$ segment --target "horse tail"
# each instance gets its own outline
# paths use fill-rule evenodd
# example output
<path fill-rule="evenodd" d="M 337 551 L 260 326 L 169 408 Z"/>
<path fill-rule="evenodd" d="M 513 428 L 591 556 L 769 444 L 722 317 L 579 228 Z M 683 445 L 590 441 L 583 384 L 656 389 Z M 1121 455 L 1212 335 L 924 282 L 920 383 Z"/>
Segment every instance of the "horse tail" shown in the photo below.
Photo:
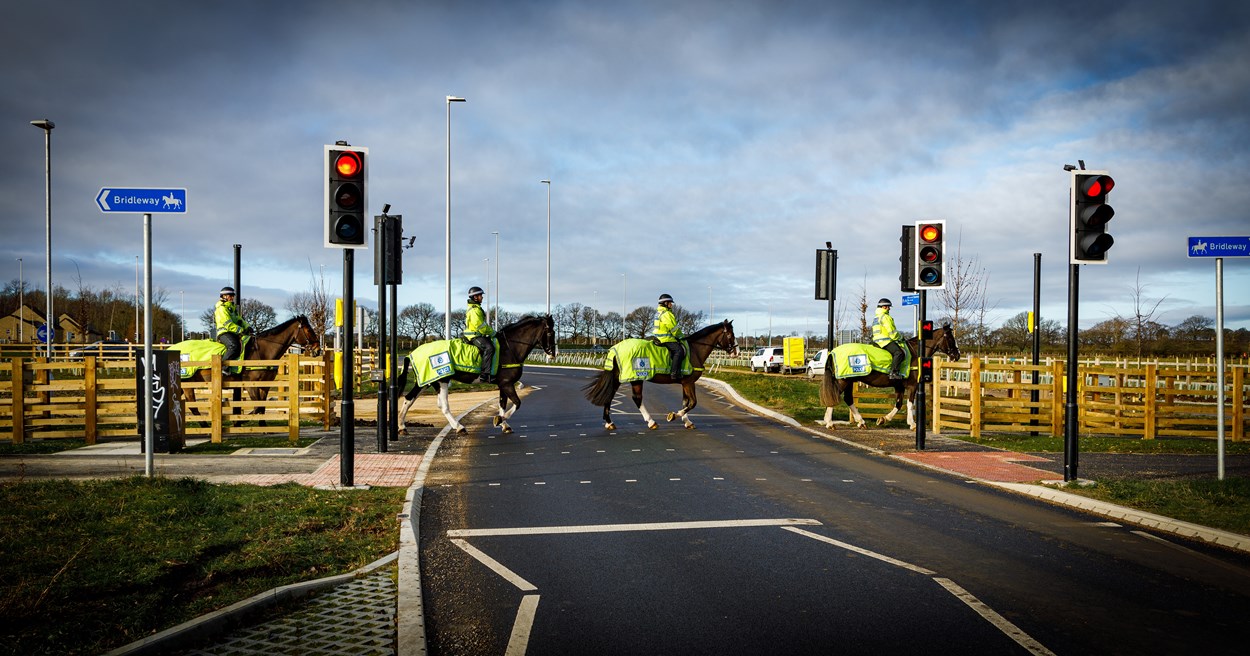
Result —
<path fill-rule="evenodd" d="M 595 406 L 607 406 L 615 395 L 620 384 L 617 378 L 617 373 L 615 368 L 601 371 L 595 379 L 583 387 L 584 397 Z"/>
<path fill-rule="evenodd" d="M 826 363 L 819 391 L 821 404 L 825 407 L 836 407 L 839 402 L 839 395 L 837 389 L 837 380 L 833 372 L 832 357 Z"/>

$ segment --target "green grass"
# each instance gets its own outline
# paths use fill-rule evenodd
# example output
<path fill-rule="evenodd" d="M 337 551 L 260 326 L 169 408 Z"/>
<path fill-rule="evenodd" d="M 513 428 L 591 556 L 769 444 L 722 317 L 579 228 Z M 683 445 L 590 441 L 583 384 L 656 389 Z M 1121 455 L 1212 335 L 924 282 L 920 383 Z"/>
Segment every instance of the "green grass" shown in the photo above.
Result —
<path fill-rule="evenodd" d="M 6 654 L 97 654 L 278 586 L 349 572 L 394 551 L 397 546 L 396 512 L 403 506 L 404 488 L 380 488 L 335 492 L 290 484 L 266 488 L 248 485 L 212 485 L 194 479 L 137 478 L 83 482 L 49 481 L 0 484 L 0 605 Z"/>
<path fill-rule="evenodd" d="M 1143 439 L 1105 436 L 1078 436 L 1078 448 L 1080 452 L 1107 453 L 1160 454 L 1187 454 L 1210 455 L 1216 454 L 1218 446 L 1215 440 L 1198 438 L 1159 438 L 1148 440 Z M 943 435 L 950 437 L 956 437 L 965 441 L 1017 452 L 1064 452 L 1063 437 L 1041 436 L 1032 437 L 1019 434 L 997 434 L 978 437 Z M 1225 451 L 1227 455 L 1250 455 L 1250 442 L 1234 442 L 1225 439 Z"/>
<path fill-rule="evenodd" d="M 1183 480 L 1144 480 L 1120 479 L 1098 480 L 1094 486 L 1087 487 L 1071 484 L 1065 487 L 1065 491 L 1201 525 L 1242 534 L 1250 534 L 1250 478 L 1227 478 L 1223 481 L 1208 478 Z"/>
<path fill-rule="evenodd" d="M 49 454 L 85 446 L 85 439 L 66 439 L 43 439 L 27 440 L 20 444 L 15 444 L 10 441 L 0 442 L 0 455 Z"/>
<path fill-rule="evenodd" d="M 721 370 L 707 376 L 728 383 L 745 398 L 755 403 L 791 417 L 804 424 L 810 424 L 818 419 L 823 419 L 824 407 L 820 404 L 818 380 L 810 380 L 803 376 L 772 376 L 750 373 L 739 373 Z M 847 416 L 846 407 L 839 407 L 834 410 L 834 418 L 845 420 Z"/>

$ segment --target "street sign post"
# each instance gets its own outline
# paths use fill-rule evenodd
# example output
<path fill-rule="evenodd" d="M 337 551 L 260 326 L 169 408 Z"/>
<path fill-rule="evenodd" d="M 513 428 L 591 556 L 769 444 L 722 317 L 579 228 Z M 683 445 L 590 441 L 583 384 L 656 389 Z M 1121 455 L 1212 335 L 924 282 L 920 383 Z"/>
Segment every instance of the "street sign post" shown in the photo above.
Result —
<path fill-rule="evenodd" d="M 187 190 L 183 188 L 125 188 L 107 187 L 101 188 L 96 198 L 97 205 L 102 213 L 187 213 Z"/>

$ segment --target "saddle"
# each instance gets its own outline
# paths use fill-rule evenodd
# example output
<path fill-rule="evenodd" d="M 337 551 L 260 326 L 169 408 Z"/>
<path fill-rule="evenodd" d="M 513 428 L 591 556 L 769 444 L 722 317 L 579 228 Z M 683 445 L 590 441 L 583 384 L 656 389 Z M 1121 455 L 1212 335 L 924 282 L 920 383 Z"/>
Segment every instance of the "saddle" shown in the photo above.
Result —
<path fill-rule="evenodd" d="M 213 339 L 195 339 L 182 341 L 168 347 L 169 349 L 179 351 L 182 364 L 180 371 L 180 377 L 185 380 L 189 378 L 199 370 L 210 368 L 206 365 L 194 366 L 186 366 L 187 361 L 210 361 L 214 355 L 225 357 L 226 349 L 225 345 Z M 239 360 L 246 359 L 247 345 L 252 337 L 248 335 L 240 335 L 242 347 Z"/>
<path fill-rule="evenodd" d="M 460 338 L 448 340 L 436 340 L 419 346 L 409 354 L 410 365 L 416 373 L 418 386 L 422 387 L 451 376 L 459 372 L 467 372 L 480 375 L 483 366 L 481 352 L 476 346 Z M 492 337 L 492 342 L 495 346 L 495 355 L 489 366 L 492 375 L 497 374 L 500 351 L 497 337 Z"/>
<path fill-rule="evenodd" d="M 657 373 L 668 374 L 671 370 L 671 357 L 668 350 L 657 342 L 647 339 L 636 338 L 623 340 L 611 348 L 606 355 L 603 367 L 604 371 L 612 371 L 619 363 L 618 380 L 622 382 L 648 381 Z M 682 375 L 691 375 L 694 370 L 690 363 L 689 356 L 690 350 L 687 340 L 681 340 L 686 354 L 682 366 Z"/>
<path fill-rule="evenodd" d="M 833 375 L 838 378 L 848 378 L 866 375 L 874 371 L 886 374 L 891 370 L 892 356 L 888 351 L 873 344 L 848 343 L 837 346 L 831 351 L 829 364 L 832 368 Z M 904 356 L 899 373 L 905 377 L 909 375 L 912 356 L 906 343 L 900 343 Z"/>

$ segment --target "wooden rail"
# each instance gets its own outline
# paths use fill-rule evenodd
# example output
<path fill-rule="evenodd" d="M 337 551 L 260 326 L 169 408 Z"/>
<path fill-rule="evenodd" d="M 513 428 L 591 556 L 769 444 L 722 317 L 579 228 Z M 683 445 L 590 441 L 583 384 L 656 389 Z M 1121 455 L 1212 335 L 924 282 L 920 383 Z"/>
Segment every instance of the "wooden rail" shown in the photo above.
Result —
<path fill-rule="evenodd" d="M 48 362 L 43 358 L 28 359 L 16 358 L 2 364 L 9 374 L 7 381 L 0 376 L 0 437 L 19 444 L 28 439 L 83 439 L 90 445 L 104 438 L 137 438 L 138 399 L 136 393 L 135 362 L 130 360 L 103 360 L 90 355 L 81 360 Z M 219 444 L 225 436 L 277 432 L 285 428 L 292 441 L 297 440 L 301 420 L 317 420 L 328 431 L 333 420 L 331 355 L 315 358 L 291 354 L 275 361 L 224 362 L 228 366 L 273 366 L 279 370 L 273 382 L 225 381 L 218 373 L 223 363 L 218 356 L 208 362 L 190 362 L 186 364 L 209 366 L 209 381 L 200 383 L 182 382 L 183 386 L 194 391 L 196 401 L 185 404 L 186 436 L 206 436 Z M 269 388 L 265 400 L 253 401 L 246 393 L 249 388 Z"/>

